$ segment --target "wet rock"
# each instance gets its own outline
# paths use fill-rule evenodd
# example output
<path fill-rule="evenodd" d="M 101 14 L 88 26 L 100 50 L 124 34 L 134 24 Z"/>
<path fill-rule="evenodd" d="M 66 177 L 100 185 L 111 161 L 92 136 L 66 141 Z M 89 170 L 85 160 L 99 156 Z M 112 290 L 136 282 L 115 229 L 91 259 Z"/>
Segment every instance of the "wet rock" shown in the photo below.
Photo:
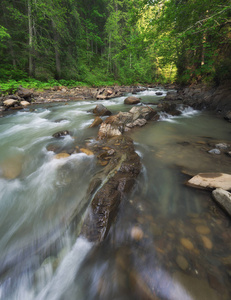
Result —
<path fill-rule="evenodd" d="M 210 239 L 206 236 L 201 235 L 201 237 L 204 247 L 210 250 L 213 248 L 213 245 Z"/>
<path fill-rule="evenodd" d="M 100 117 L 96 117 L 93 122 L 89 127 L 91 128 L 99 126 L 103 121 Z"/>
<path fill-rule="evenodd" d="M 94 155 L 94 154 L 91 150 L 84 148 L 80 148 L 80 151 L 84 153 L 89 156 Z"/>
<path fill-rule="evenodd" d="M 105 168 L 94 176 L 90 184 L 88 192 L 88 197 L 92 200 L 82 227 L 82 234 L 91 241 L 100 242 L 104 240 L 117 213 L 120 202 L 125 198 L 135 185 L 137 177 L 141 169 L 141 165 L 139 157 L 135 151 L 132 140 L 128 137 L 124 136 L 120 136 L 105 140 L 100 142 L 103 147 L 113 148 L 115 152 Z"/>
<path fill-rule="evenodd" d="M 134 226 L 133 228 L 132 226 L 131 233 L 131 238 L 136 241 L 140 241 L 142 238 L 143 240 L 144 234 L 143 230 L 139 227 L 138 226 Z"/>
<path fill-rule="evenodd" d="M 15 106 L 14 105 L 19 103 L 18 100 L 12 99 L 8 99 L 4 101 L 3 102 L 4 106 L 9 107 Z"/>
<path fill-rule="evenodd" d="M 211 154 L 220 155 L 221 153 L 222 152 L 218 149 L 212 149 L 207 152 Z"/>
<path fill-rule="evenodd" d="M 212 192 L 213 197 L 223 208 L 231 217 L 231 193 L 230 193 L 225 190 L 221 188 L 218 188 Z"/>
<path fill-rule="evenodd" d="M 163 95 L 163 92 L 157 92 L 155 93 L 158 97 L 159 96 Z"/>
<path fill-rule="evenodd" d="M 62 138 L 68 135 L 70 135 L 70 132 L 68 130 L 65 130 L 57 132 L 52 135 L 54 138 Z"/>
<path fill-rule="evenodd" d="M 157 115 L 157 111 L 156 111 L 148 106 L 143 106 L 139 107 L 133 107 L 129 112 L 133 114 L 133 120 L 141 119 L 150 120 L 156 115 Z"/>
<path fill-rule="evenodd" d="M 61 151 L 61 147 L 59 145 L 51 144 L 46 147 L 47 151 L 51 151 L 57 153 Z"/>
<path fill-rule="evenodd" d="M 223 173 L 199 173 L 199 174 L 190 179 L 187 183 L 189 186 L 196 187 L 205 188 L 210 189 L 221 188 L 225 190 L 231 190 L 231 175 Z"/>
<path fill-rule="evenodd" d="M 131 97 L 127 97 L 124 101 L 124 104 L 132 105 L 140 103 L 141 99 L 133 96 L 129 96 Z"/>
<path fill-rule="evenodd" d="M 200 225 L 196 227 L 196 231 L 200 234 L 209 234 L 211 232 L 209 228 L 206 226 Z"/>
<path fill-rule="evenodd" d="M 183 238 L 181 238 L 180 241 L 183 246 L 187 249 L 190 250 L 194 249 L 194 247 L 192 243 L 189 239 Z"/>
<path fill-rule="evenodd" d="M 110 116 L 112 114 L 104 105 L 100 104 L 99 104 L 94 108 L 93 113 L 98 116 Z"/>
<path fill-rule="evenodd" d="M 176 259 L 176 262 L 179 267 L 184 271 L 188 269 L 189 265 L 187 260 L 186 260 L 184 256 L 178 255 Z"/>
<path fill-rule="evenodd" d="M 56 159 L 59 159 L 66 158 L 70 156 L 70 154 L 63 152 L 57 154 L 53 157 Z"/>

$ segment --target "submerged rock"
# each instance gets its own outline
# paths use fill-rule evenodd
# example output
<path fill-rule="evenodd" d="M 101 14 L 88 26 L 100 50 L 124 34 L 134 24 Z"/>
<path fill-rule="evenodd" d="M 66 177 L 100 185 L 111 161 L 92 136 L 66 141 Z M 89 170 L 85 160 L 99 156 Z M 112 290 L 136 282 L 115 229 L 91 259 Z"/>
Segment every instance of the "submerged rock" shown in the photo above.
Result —
<path fill-rule="evenodd" d="M 189 265 L 187 260 L 186 260 L 184 256 L 180 255 L 178 255 L 176 259 L 176 262 L 179 267 L 183 270 L 184 270 L 184 271 L 188 269 Z"/>
<path fill-rule="evenodd" d="M 231 190 L 231 175 L 223 173 L 199 173 L 199 174 L 190 179 L 187 183 L 187 185 L 194 187 L 197 187 L 210 189 L 221 188 L 225 190 Z"/>
<path fill-rule="evenodd" d="M 70 156 L 70 154 L 63 152 L 61 153 L 59 153 L 54 156 L 55 159 L 59 159 L 66 158 Z"/>
<path fill-rule="evenodd" d="M 212 192 L 213 198 L 224 208 L 227 213 L 231 216 L 231 193 L 228 192 L 221 188 L 218 188 Z"/>
<path fill-rule="evenodd" d="M 0 172 L 1 172 L 3 177 L 10 180 L 16 178 L 21 174 L 23 161 L 23 155 L 19 154 L 13 157 L 10 157 L 0 164 Z"/>
<path fill-rule="evenodd" d="M 192 243 L 189 239 L 185 238 L 181 238 L 180 241 L 183 246 L 187 249 L 190 250 L 194 249 L 194 247 Z"/>
<path fill-rule="evenodd" d="M 62 138 L 68 135 L 70 135 L 70 132 L 68 130 L 65 130 L 57 132 L 52 135 L 54 138 Z"/>
<path fill-rule="evenodd" d="M 132 227 L 131 231 L 131 235 L 132 239 L 136 241 L 140 241 L 144 236 L 144 232 L 143 231 L 140 227 L 136 226 Z"/>

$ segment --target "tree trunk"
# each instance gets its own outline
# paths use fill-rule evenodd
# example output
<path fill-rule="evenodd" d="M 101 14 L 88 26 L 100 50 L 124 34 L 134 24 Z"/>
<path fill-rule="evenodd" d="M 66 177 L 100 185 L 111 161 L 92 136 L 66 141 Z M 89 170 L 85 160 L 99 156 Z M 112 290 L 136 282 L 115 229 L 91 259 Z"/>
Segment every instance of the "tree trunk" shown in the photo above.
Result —
<path fill-rule="evenodd" d="M 29 76 L 33 76 L 33 68 L 34 70 L 33 63 L 33 57 L 32 59 L 33 51 L 33 34 L 32 21 L 31 4 L 31 0 L 28 0 L 28 21 L 29 37 Z"/>
<path fill-rule="evenodd" d="M 59 40 L 59 36 L 54 23 L 52 19 L 52 24 L 54 40 L 55 59 L 56 69 L 56 79 L 60 79 L 61 77 L 61 66 L 59 50 L 58 44 Z"/>

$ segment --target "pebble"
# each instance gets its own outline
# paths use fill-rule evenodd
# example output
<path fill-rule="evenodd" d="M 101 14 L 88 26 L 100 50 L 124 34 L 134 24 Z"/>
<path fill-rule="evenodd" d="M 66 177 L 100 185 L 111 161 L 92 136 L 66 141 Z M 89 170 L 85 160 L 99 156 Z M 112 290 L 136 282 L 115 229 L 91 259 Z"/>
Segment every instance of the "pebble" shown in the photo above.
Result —
<path fill-rule="evenodd" d="M 206 226 L 198 226 L 197 225 L 196 230 L 199 234 L 209 234 L 210 233 L 210 229 Z"/>
<path fill-rule="evenodd" d="M 178 255 L 176 259 L 176 262 L 179 267 L 183 270 L 185 270 L 183 271 L 187 270 L 189 265 L 187 260 L 185 259 L 186 258 L 180 255 Z"/>
<path fill-rule="evenodd" d="M 208 237 L 202 235 L 201 237 L 205 248 L 209 249 L 210 251 L 213 247 L 213 245 L 211 241 Z"/>
<path fill-rule="evenodd" d="M 215 145 L 216 147 L 216 148 L 225 150 L 226 149 L 228 148 L 228 145 L 224 143 L 220 143 Z"/>
<path fill-rule="evenodd" d="M 141 228 L 137 226 L 134 226 L 131 230 L 131 235 L 132 239 L 137 240 L 135 241 L 139 241 L 143 238 L 144 234 Z"/>
<path fill-rule="evenodd" d="M 192 243 L 189 239 L 183 238 L 182 237 L 180 241 L 181 243 L 186 249 L 190 250 L 194 249 L 194 247 Z"/>

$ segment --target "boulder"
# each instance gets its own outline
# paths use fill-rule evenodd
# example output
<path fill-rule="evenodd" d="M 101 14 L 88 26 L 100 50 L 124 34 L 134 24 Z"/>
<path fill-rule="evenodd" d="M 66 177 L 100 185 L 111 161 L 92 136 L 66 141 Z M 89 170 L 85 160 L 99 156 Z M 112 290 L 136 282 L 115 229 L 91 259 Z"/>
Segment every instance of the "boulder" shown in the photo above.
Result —
<path fill-rule="evenodd" d="M 230 193 L 225 190 L 221 188 L 218 188 L 212 192 L 213 198 L 224 208 L 227 213 L 231 216 L 231 193 Z"/>
<path fill-rule="evenodd" d="M 231 190 L 231 176 L 230 174 L 220 173 L 199 173 L 199 174 L 190 179 L 187 183 L 187 185 L 200 188 L 213 189 L 217 188 L 221 188 L 225 190 Z"/>
<path fill-rule="evenodd" d="M 67 130 L 63 130 L 65 131 L 60 131 L 53 134 L 52 136 L 55 138 L 62 138 L 68 135 L 70 135 L 70 132 Z"/>
<path fill-rule="evenodd" d="M 4 101 L 3 102 L 4 106 L 9 107 L 11 107 L 15 105 L 16 104 L 18 104 L 18 100 L 12 99 L 8 99 Z"/>
<path fill-rule="evenodd" d="M 132 105 L 140 103 L 140 100 L 142 99 L 133 96 L 129 96 L 131 97 L 127 97 L 124 101 L 124 104 Z"/>
<path fill-rule="evenodd" d="M 83 224 L 81 232 L 89 241 L 100 242 L 105 239 L 115 218 L 121 201 L 123 201 L 128 194 L 132 189 L 136 183 L 136 180 L 141 170 L 141 165 L 139 156 L 135 151 L 132 139 L 126 136 L 120 136 L 98 142 L 102 149 L 113 149 L 114 151 L 109 161 L 102 171 L 100 171 L 93 177 L 88 190 L 88 195 L 91 200 L 91 203 L 86 214 Z M 141 239 L 143 234 L 142 231 L 134 233 L 136 239 Z"/>
<path fill-rule="evenodd" d="M 94 108 L 93 113 L 98 116 L 110 116 L 112 114 L 104 105 L 100 104 L 99 104 Z"/>
<path fill-rule="evenodd" d="M 93 123 L 89 126 L 90 128 L 99 126 L 103 121 L 100 117 L 97 116 L 94 120 Z"/>
<path fill-rule="evenodd" d="M 157 112 L 153 109 L 148 106 L 141 106 L 137 107 L 133 107 L 129 112 L 133 114 L 133 120 L 141 119 L 144 118 L 146 120 L 151 120 L 156 114 L 157 116 Z"/>
<path fill-rule="evenodd" d="M 18 88 L 18 92 L 17 92 L 19 97 L 26 99 L 30 98 L 33 94 L 33 92 L 31 90 L 23 88 L 21 86 Z"/>
<path fill-rule="evenodd" d="M 117 115 L 108 117 L 101 125 L 98 134 L 98 138 L 101 139 L 122 135 L 124 131 L 126 131 L 136 126 L 144 126 L 147 122 L 147 120 L 149 120 L 153 118 L 157 113 L 156 111 L 147 106 L 143 106 L 139 107 L 134 107 L 128 112 L 119 112 Z"/>

